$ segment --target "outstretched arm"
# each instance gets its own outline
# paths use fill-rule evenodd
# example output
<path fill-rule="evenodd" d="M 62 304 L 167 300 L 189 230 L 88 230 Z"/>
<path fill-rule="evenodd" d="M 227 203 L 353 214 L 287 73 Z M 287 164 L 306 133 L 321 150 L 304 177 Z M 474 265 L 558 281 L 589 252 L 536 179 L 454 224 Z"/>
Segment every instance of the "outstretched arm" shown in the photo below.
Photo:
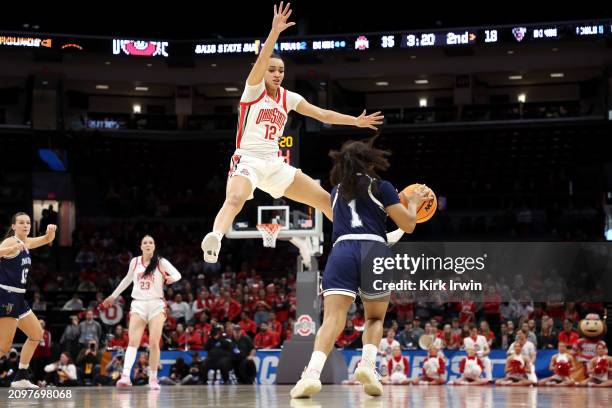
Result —
<path fill-rule="evenodd" d="M 247 80 L 247 85 L 252 86 L 260 84 L 263 79 L 272 53 L 276 42 L 281 32 L 296 24 L 293 22 L 287 22 L 287 20 L 291 14 L 290 3 L 283 7 L 283 3 L 282 0 L 279 6 L 274 5 L 274 15 L 271 30 L 254 65 L 253 66 Z"/>
<path fill-rule="evenodd" d="M 44 236 L 33 238 L 27 238 L 26 243 L 28 248 L 32 249 L 37 248 L 50 243 L 54 240 L 57 226 L 50 223 L 47 227 L 46 233 Z"/>
<path fill-rule="evenodd" d="M 11 239 L 6 239 L 0 247 L 0 257 L 8 257 L 27 249 L 28 248 L 26 244 L 20 241 L 18 241 L 12 245 L 11 241 L 16 242 Z"/>
<path fill-rule="evenodd" d="M 347 125 L 377 130 L 376 125 L 382 124 L 383 116 L 380 111 L 367 115 L 365 109 L 359 117 L 342 114 L 331 110 L 323 109 L 307 102 L 306 100 L 302 100 L 296 107 L 296 111 L 301 114 L 315 119 L 326 124 L 341 125 Z"/>
<path fill-rule="evenodd" d="M 135 265 L 135 259 L 134 257 L 130 263 L 129 270 L 127 274 L 120 283 L 113 293 L 107 298 L 103 302 L 103 307 L 107 308 L 111 306 L 119 295 L 133 282 Z"/>

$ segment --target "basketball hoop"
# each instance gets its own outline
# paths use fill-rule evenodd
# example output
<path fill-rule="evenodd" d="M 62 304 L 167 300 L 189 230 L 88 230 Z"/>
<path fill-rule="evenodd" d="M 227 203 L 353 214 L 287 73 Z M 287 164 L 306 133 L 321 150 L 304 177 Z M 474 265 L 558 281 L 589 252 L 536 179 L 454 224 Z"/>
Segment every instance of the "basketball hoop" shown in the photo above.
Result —
<path fill-rule="evenodd" d="M 281 224 L 274 224 L 270 223 L 268 224 L 257 224 L 257 228 L 260 232 L 262 236 L 263 240 L 263 247 L 275 248 L 276 240 L 282 226 Z"/>

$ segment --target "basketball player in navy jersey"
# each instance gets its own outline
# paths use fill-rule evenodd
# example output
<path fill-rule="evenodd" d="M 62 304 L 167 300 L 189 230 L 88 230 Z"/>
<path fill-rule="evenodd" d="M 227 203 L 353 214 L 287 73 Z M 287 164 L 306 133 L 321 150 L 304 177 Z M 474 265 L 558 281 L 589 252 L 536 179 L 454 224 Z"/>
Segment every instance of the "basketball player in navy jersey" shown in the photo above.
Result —
<path fill-rule="evenodd" d="M 12 217 L 11 226 L 0 246 L 0 355 L 6 355 L 10 349 L 17 328 L 24 332 L 28 338 L 22 348 L 18 370 L 11 386 L 15 388 L 39 388 L 28 380 L 28 368 L 34 352 L 43 337 L 43 329 L 38 319 L 33 313 L 25 299 L 27 276 L 31 266 L 30 250 L 50 243 L 55 239 L 56 225 L 51 224 L 47 226 L 46 235 L 34 238 L 28 238 L 31 227 L 30 217 L 26 213 L 20 212 Z"/>
<path fill-rule="evenodd" d="M 337 337 L 344 328 L 348 310 L 359 292 L 364 304 L 366 323 L 362 339 L 364 347 L 361 361 L 355 372 L 355 378 L 360 382 L 368 395 L 377 396 L 382 395 L 382 385 L 375 371 L 375 362 L 383 331 L 383 323 L 389 301 L 390 291 L 375 290 L 374 279 L 386 279 L 381 275 L 374 275 L 371 270 L 362 274 L 362 265 L 367 265 L 375 257 L 393 257 L 387 244 L 386 223 L 388 215 L 405 232 L 410 233 L 415 229 L 417 208 L 424 202 L 432 198 L 432 191 L 423 184 L 406 198 L 409 206 L 405 207 L 401 204 L 397 191 L 389 182 L 379 179 L 376 172 L 385 170 L 390 166 L 387 158 L 390 153 L 373 147 L 374 137 L 367 142 L 353 141 L 346 142 L 339 151 L 329 152 L 334 162 L 331 172 L 332 191 L 331 196 L 333 215 L 333 248 L 327 262 L 323 277 L 324 315 L 323 322 L 316 336 L 314 348 L 310 361 L 301 378 L 291 391 L 291 398 L 308 398 L 321 390 L 320 374 Z"/>

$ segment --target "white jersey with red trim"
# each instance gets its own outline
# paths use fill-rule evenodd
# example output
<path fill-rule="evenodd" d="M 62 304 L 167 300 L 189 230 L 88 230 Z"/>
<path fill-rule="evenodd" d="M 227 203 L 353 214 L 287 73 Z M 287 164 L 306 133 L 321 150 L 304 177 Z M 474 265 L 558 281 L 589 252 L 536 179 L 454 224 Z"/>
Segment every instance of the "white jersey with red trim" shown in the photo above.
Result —
<path fill-rule="evenodd" d="M 164 294 L 163 289 L 165 284 L 171 284 L 181 279 L 181 275 L 175 267 L 165 258 L 161 258 L 156 269 L 149 275 L 145 276 L 146 265 L 142 263 L 142 256 L 131 259 L 128 273 L 115 290 L 111 296 L 117 297 L 128 287 L 130 283 L 133 283 L 132 296 L 133 300 L 141 300 L 164 299 Z"/>
<path fill-rule="evenodd" d="M 464 349 L 474 348 L 478 356 L 478 357 L 482 357 L 484 352 L 489 351 L 488 343 L 485 337 L 481 335 L 477 335 L 476 339 L 472 338 L 471 336 L 464 338 Z"/>
<path fill-rule="evenodd" d="M 239 112 L 239 119 L 236 140 L 236 153 L 250 155 L 264 159 L 277 156 L 279 151 L 278 138 L 282 136 L 289 112 L 296 109 L 298 105 L 304 98 L 298 94 L 279 87 L 276 97 L 267 94 L 264 81 L 254 86 L 246 85 L 240 101 Z"/>

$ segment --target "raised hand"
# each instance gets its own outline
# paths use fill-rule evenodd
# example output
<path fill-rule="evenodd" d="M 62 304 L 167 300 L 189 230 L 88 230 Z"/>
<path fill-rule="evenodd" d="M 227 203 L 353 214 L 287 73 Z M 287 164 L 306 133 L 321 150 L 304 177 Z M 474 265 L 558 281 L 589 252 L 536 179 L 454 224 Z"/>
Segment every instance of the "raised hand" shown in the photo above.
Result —
<path fill-rule="evenodd" d="M 56 232 L 57 228 L 57 226 L 53 224 L 49 224 L 47 227 L 46 232 L 46 234 L 54 234 Z"/>
<path fill-rule="evenodd" d="M 272 25 L 272 30 L 279 34 L 286 29 L 296 24 L 295 22 L 287 22 L 288 18 L 292 14 L 292 10 L 290 8 L 290 3 L 287 3 L 286 6 L 283 6 L 283 2 L 282 0 L 279 6 L 274 5 L 274 15 Z"/>
<path fill-rule="evenodd" d="M 356 118 L 356 126 L 362 128 L 366 127 L 375 130 L 379 130 L 375 125 L 382 125 L 384 116 L 382 115 L 380 111 L 374 113 L 366 116 L 366 110 L 364 110 L 361 115 Z"/>

